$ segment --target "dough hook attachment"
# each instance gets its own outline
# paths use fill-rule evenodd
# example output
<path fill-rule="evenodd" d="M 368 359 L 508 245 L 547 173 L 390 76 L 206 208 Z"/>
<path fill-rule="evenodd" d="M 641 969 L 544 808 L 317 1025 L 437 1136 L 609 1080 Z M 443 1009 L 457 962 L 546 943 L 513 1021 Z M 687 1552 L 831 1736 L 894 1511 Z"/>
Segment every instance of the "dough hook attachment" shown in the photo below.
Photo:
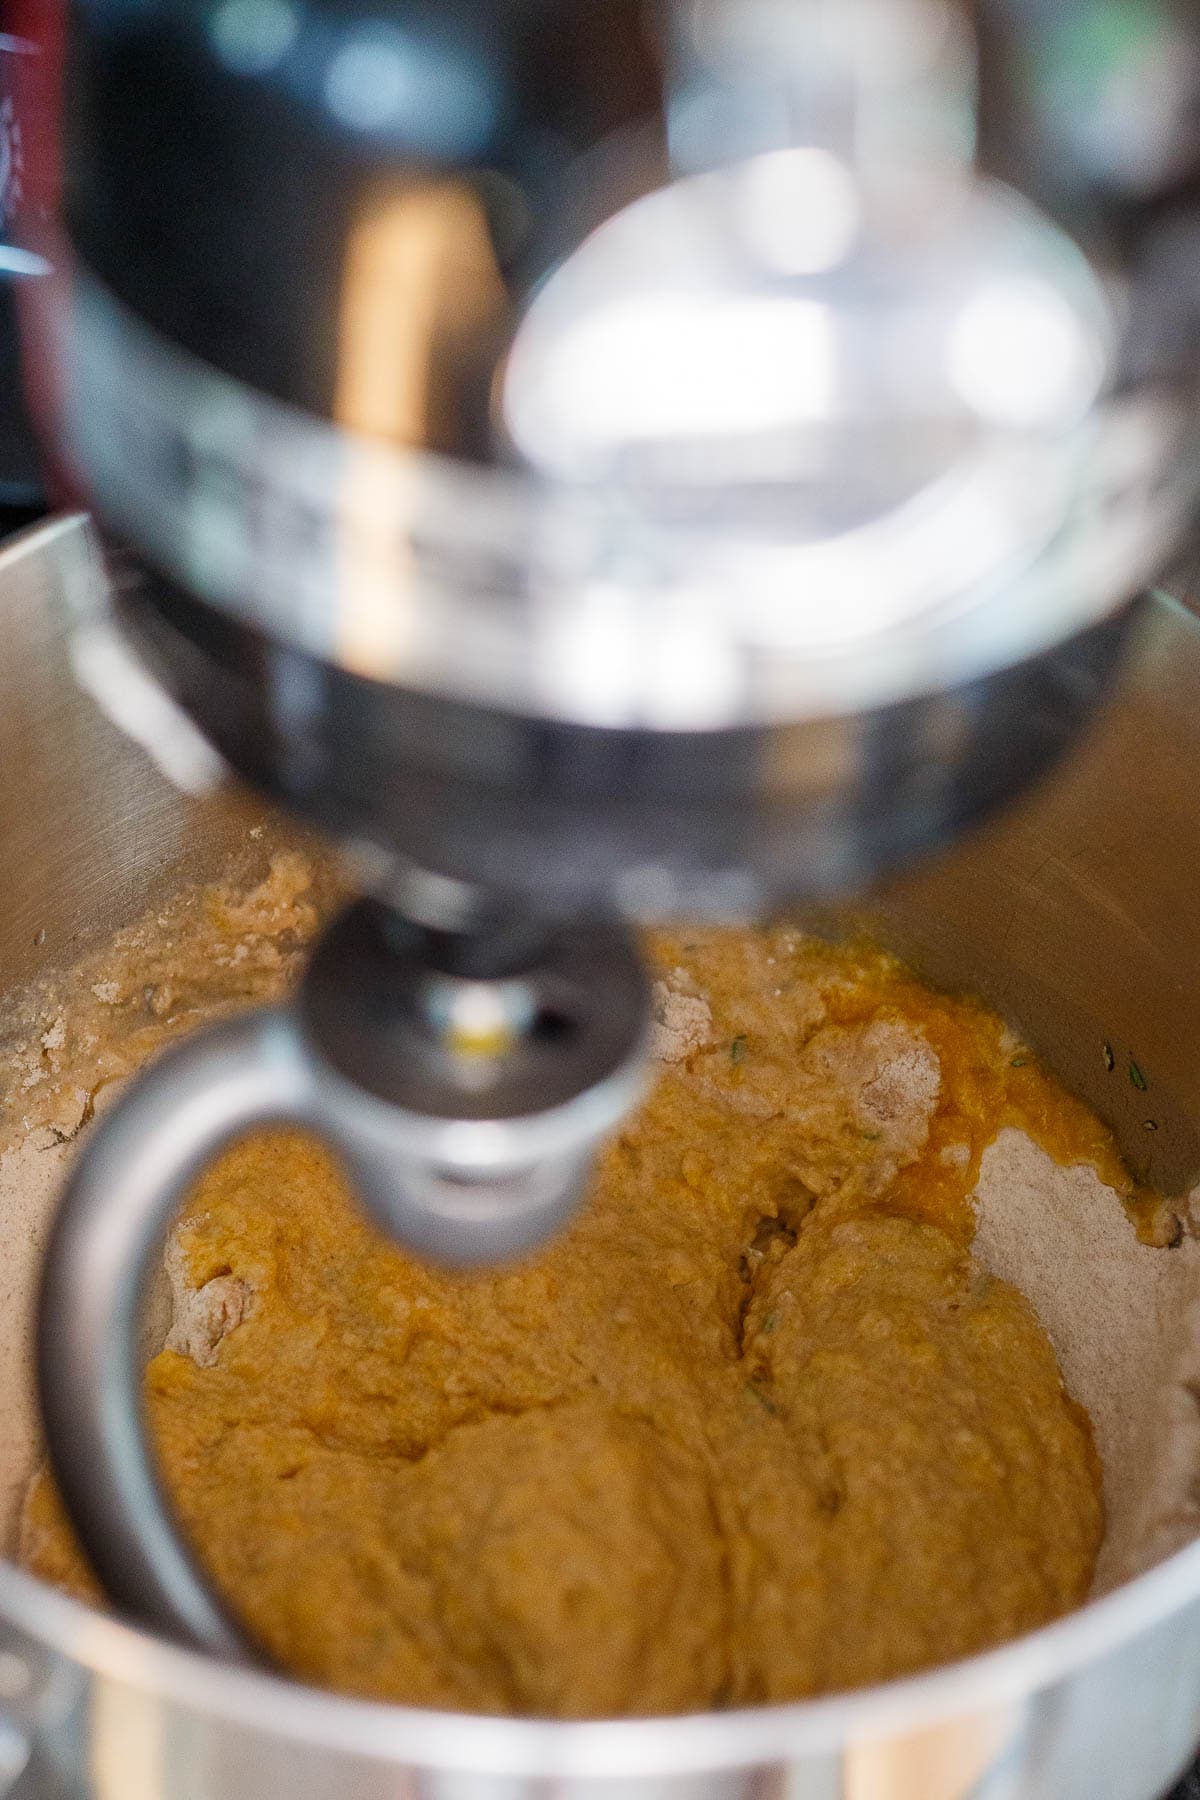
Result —
<path fill-rule="evenodd" d="M 503 922 L 460 935 L 419 926 L 377 901 L 361 901 L 344 913 L 320 941 L 295 1003 L 223 1022 L 161 1058 L 101 1120 L 72 1173 L 45 1260 L 38 1324 L 38 1378 L 50 1463 L 89 1560 L 115 1602 L 161 1631 L 227 1655 L 246 1655 L 246 1645 L 182 1542 L 154 1467 L 142 1410 L 139 1334 L 143 1296 L 184 1192 L 223 1147 L 256 1127 L 289 1124 L 320 1135 L 343 1162 L 366 1211 L 381 1230 L 420 1255 L 458 1266 L 516 1257 L 558 1231 L 580 1201 L 595 1147 L 638 1100 L 647 1078 L 649 991 L 633 939 L 620 925 L 578 924 L 546 933 Z"/>

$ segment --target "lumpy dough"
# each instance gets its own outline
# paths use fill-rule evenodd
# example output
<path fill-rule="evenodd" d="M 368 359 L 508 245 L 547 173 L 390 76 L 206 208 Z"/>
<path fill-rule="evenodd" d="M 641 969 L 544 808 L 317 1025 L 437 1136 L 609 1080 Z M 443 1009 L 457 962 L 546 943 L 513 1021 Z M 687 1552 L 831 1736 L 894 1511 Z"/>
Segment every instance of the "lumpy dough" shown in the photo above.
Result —
<path fill-rule="evenodd" d="M 424 1268 L 369 1232 L 327 1155 L 295 1134 L 255 1138 L 230 1151 L 196 1188 L 170 1248 L 178 1326 L 146 1377 L 158 1451 L 184 1525 L 230 1602 L 270 1654 L 308 1679 L 359 1694 L 449 1708 L 576 1717 L 653 1713 L 797 1698 L 883 1679 L 994 1644 L 1068 1610 L 1086 1594 L 1102 1530 L 1098 1469 L 1086 1417 L 1065 1392 L 1052 1349 L 1025 1300 L 972 1258 L 970 1196 L 983 1150 L 1003 1124 L 1021 1124 L 1059 1155 L 1117 1169 L 1105 1132 L 981 1006 L 929 993 L 889 957 L 775 931 L 658 939 L 655 1008 L 660 1080 L 642 1112 L 604 1156 L 586 1209 L 565 1237 L 522 1266 L 466 1278 Z M 39 1481 L 26 1509 L 25 1560 L 52 1580 L 91 1591 L 47 1480 Z"/>

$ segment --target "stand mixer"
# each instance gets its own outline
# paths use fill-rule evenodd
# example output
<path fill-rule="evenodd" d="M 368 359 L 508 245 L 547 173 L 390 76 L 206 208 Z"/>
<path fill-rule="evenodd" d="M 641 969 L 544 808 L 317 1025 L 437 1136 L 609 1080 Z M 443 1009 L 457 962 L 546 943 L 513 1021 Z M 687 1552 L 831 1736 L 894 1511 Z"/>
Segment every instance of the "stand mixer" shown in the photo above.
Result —
<path fill-rule="evenodd" d="M 173 770 L 195 774 L 210 752 L 349 849 L 369 894 L 331 928 L 293 1007 L 219 1027 L 161 1061 L 96 1128 L 71 1180 L 46 1261 L 38 1370 L 53 1470 L 89 1558 L 116 1602 L 162 1632 L 238 1658 L 246 1647 L 178 1538 L 144 1441 L 138 1403 L 140 1295 L 184 1188 L 229 1138 L 267 1121 L 310 1125 L 337 1148 L 376 1222 L 420 1253 L 462 1265 L 520 1254 L 565 1222 L 581 1193 L 593 1150 L 642 1093 L 651 1010 L 632 927 L 676 914 L 744 920 L 784 900 L 824 899 L 946 840 L 1046 769 L 1089 718 L 1118 657 L 1126 603 L 1177 548 L 1200 490 L 1194 254 L 1200 23 L 1185 6 L 991 0 L 975 22 L 943 0 L 682 0 L 660 12 L 548 0 L 368 4 L 368 0 L 81 0 L 24 73 L 46 131 L 26 207 L 26 236 L 49 266 L 26 319 L 31 396 L 64 481 L 124 548 L 75 582 L 74 652 L 81 679 Z"/>

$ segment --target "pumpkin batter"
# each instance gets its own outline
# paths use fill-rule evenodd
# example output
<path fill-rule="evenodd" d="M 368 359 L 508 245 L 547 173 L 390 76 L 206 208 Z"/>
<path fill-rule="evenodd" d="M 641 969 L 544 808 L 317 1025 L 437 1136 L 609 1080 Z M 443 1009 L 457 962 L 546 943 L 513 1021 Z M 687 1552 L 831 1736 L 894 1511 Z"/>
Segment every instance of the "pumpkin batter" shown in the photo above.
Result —
<path fill-rule="evenodd" d="M 1085 1597 L 1102 1531 L 1099 1472 L 1086 1416 L 1066 1395 L 1052 1349 L 1024 1298 L 973 1260 L 971 1196 L 983 1151 L 1004 1124 L 1021 1126 L 1061 1160 L 1088 1160 L 1127 1197 L 1148 1236 L 1159 1227 L 1152 1202 L 1134 1191 L 1105 1129 L 981 1005 L 928 991 L 894 960 L 868 947 L 837 948 L 778 930 L 710 933 L 655 942 L 659 1082 L 647 1105 L 604 1156 L 588 1206 L 564 1238 L 522 1266 L 468 1277 L 423 1268 L 368 1230 L 326 1153 L 294 1133 L 256 1137 L 228 1152 L 195 1189 L 168 1253 L 177 1302 L 173 1335 L 146 1375 L 150 1411 L 163 1466 L 185 1526 L 230 1602 L 273 1656 L 308 1679 L 363 1695 L 464 1709 L 577 1717 L 653 1713 L 797 1698 L 886 1678 L 986 1647 L 1056 1616 Z M 41 1575 L 86 1593 L 91 1583 L 44 1478 L 28 1504 L 24 1558 Z"/>

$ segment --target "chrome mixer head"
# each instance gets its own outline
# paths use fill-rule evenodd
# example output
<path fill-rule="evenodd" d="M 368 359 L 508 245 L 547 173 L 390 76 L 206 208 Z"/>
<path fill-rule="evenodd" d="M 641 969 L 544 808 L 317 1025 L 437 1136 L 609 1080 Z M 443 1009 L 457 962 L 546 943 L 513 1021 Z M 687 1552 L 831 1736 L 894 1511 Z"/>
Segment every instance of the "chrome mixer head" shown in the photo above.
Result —
<path fill-rule="evenodd" d="M 37 329 L 61 377 L 43 393 L 43 419 L 81 492 L 143 559 L 147 580 L 120 597 L 119 627 L 234 767 L 345 838 L 550 912 L 744 914 L 782 897 L 844 888 L 947 836 L 1018 789 L 1061 750 L 1089 711 L 1115 652 L 1114 617 L 1174 541 L 1198 490 L 1191 382 L 1158 366 L 1131 380 L 1129 351 L 1145 269 L 1106 248 L 1103 265 L 1012 187 L 976 172 L 971 37 L 947 0 L 690 0 L 666 11 L 660 70 L 639 13 L 537 4 L 331 8 L 314 0 L 151 0 L 134 10 L 112 2 L 79 10 L 62 231 L 45 247 L 60 271 Z M 201 95 L 221 131 L 185 132 Z"/>

